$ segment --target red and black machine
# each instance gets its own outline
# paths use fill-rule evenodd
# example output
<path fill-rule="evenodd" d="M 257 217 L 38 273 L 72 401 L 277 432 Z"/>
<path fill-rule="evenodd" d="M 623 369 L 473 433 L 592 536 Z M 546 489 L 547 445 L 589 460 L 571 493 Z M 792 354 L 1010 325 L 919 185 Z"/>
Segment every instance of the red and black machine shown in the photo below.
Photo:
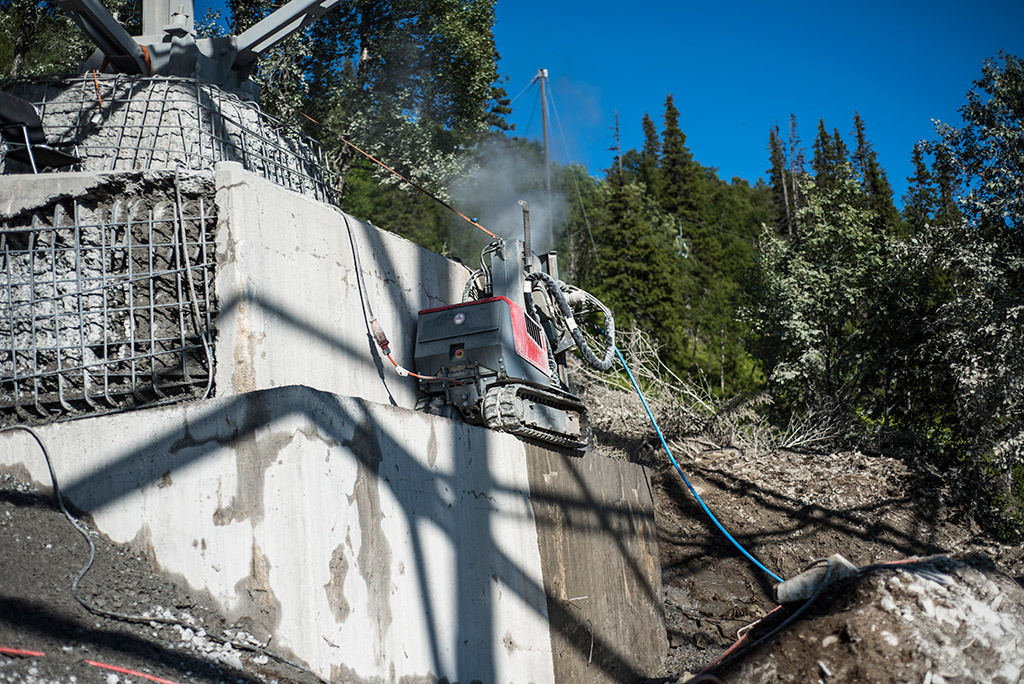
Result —
<path fill-rule="evenodd" d="M 496 240 L 483 250 L 480 269 L 471 275 L 461 303 L 419 311 L 415 360 L 421 390 L 427 394 L 420 408 L 443 415 L 459 414 L 467 421 L 551 445 L 577 450 L 588 445 L 590 434 L 585 407 L 571 391 L 566 370 L 567 352 L 576 348 L 588 363 L 603 371 L 611 367 L 614 350 L 614 324 L 611 312 L 593 296 L 558 279 L 556 254 L 552 253 L 539 257 L 530 251 L 528 206 L 524 203 L 525 241 Z M 592 352 L 592 347 L 602 348 L 601 359 Z"/>

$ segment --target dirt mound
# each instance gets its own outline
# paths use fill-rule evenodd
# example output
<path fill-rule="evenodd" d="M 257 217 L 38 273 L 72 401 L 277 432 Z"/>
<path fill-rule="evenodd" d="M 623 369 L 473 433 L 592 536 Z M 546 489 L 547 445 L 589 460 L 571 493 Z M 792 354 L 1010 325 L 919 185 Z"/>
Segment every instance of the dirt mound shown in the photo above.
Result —
<path fill-rule="evenodd" d="M 878 682 L 990 682 L 994 684 L 1012 684 L 1021 681 L 1024 658 L 1024 589 L 995 567 L 986 555 L 969 555 L 959 559 L 935 558 L 904 565 L 894 565 L 842 581 L 819 596 L 793 626 L 772 634 L 799 606 L 793 605 L 779 611 L 744 637 L 752 645 L 741 657 L 714 670 L 720 680 L 740 684 L 753 683 L 825 681 L 832 683 Z"/>
<path fill-rule="evenodd" d="M 943 554 L 963 558 L 934 562 L 949 579 L 945 585 L 904 570 L 872 573 L 822 594 L 807 611 L 753 651 L 745 649 L 758 638 L 749 634 L 718 675 L 723 681 L 776 682 L 792 681 L 963 682 L 1021 681 L 1021 587 L 1024 582 L 1024 549 L 992 541 L 952 501 L 951 488 L 911 454 L 737 449 L 705 435 L 674 438 L 671 426 L 665 432 L 683 471 L 712 512 L 739 543 L 777 575 L 791 578 L 817 559 L 840 553 L 857 566 Z M 669 645 L 657 682 L 685 681 L 717 660 L 754 624 L 777 608 L 771 592 L 775 581 L 743 557 L 706 515 L 667 458 L 637 396 L 596 384 L 584 388 L 597 438 L 596 453 L 639 462 L 650 469 L 655 500 Z M 654 403 L 655 414 L 671 425 L 674 407 Z M 775 628 L 790 613 L 779 611 L 757 628 Z M 974 664 L 958 666 L 961 650 L 966 651 Z"/>
<path fill-rule="evenodd" d="M 792 577 L 813 561 L 839 552 L 858 566 L 938 554 L 986 553 L 990 561 L 955 561 L 948 573 L 958 581 L 943 585 L 913 575 L 909 584 L 902 571 L 868 575 L 858 585 L 861 604 L 818 598 L 822 601 L 753 653 L 740 652 L 737 661 L 750 664 L 750 671 L 733 661 L 723 681 L 775 682 L 831 681 L 922 682 L 931 670 L 933 682 L 942 682 L 943 673 L 959 672 L 957 681 L 992 682 L 1005 665 L 1007 682 L 1021 681 L 1010 666 L 1024 661 L 1019 639 L 1013 647 L 1007 640 L 978 655 L 978 663 L 988 662 L 992 667 L 966 671 L 947 667 L 939 655 L 922 656 L 920 641 L 933 625 L 935 650 L 944 644 L 954 660 L 965 643 L 983 644 L 991 614 L 980 605 L 1020 605 L 1024 567 L 1024 549 L 999 544 L 974 531 L 941 503 L 949 494 L 899 459 L 882 455 L 777 453 L 755 460 L 731 451 L 715 451 L 682 463 L 693 485 L 727 530 L 767 567 L 784 578 Z M 674 470 L 661 467 L 653 478 L 670 644 L 659 681 L 684 681 L 716 659 L 754 622 L 776 608 L 770 593 L 775 582 L 745 559 L 708 520 Z M 881 627 L 872 627 L 869 604 L 882 616 L 890 637 L 883 636 Z M 856 637 L 843 637 L 842 624 L 855 624 Z M 936 623 L 940 619 L 957 619 L 957 627 Z M 919 661 L 894 668 L 896 658 Z M 834 633 L 847 641 L 821 643 Z M 993 593 L 975 597 L 976 584 Z M 817 665 L 820 659 L 832 676 Z"/>

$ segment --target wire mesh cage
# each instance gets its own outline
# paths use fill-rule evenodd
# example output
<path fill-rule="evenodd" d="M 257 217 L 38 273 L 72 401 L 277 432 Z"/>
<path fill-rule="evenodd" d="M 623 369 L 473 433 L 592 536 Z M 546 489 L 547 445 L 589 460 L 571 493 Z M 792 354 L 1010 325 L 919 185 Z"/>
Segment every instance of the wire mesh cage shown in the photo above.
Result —
<path fill-rule="evenodd" d="M 215 310 L 213 290 L 215 205 L 210 200 L 214 188 L 208 175 L 179 180 L 177 173 L 138 174 L 139 191 L 129 197 L 112 189 L 106 199 L 100 189 L 83 198 L 56 201 L 45 209 L 0 224 L 0 268 L 3 274 L 0 308 L 0 422 L 46 421 L 84 413 L 97 413 L 209 395 L 213 380 L 212 328 Z"/>
<path fill-rule="evenodd" d="M 92 74 L 76 78 L 20 81 L 4 84 L 3 91 L 32 102 L 39 109 L 45 133 L 53 143 L 73 144 L 82 163 L 69 170 L 104 171 L 162 169 L 210 170 L 219 161 L 237 161 L 246 169 L 284 187 L 328 203 L 336 203 L 333 179 L 324 151 L 315 140 L 262 112 L 256 104 L 195 79 Z"/>

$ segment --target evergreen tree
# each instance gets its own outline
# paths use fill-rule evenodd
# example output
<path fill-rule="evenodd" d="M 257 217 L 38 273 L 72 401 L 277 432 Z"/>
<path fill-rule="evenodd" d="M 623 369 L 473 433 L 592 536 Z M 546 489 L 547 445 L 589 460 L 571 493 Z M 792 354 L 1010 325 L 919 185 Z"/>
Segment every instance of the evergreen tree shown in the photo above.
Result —
<path fill-rule="evenodd" d="M 838 167 L 842 158 L 838 144 L 841 140 L 837 141 L 826 129 L 823 119 L 819 119 L 817 133 L 813 147 L 812 168 L 814 176 L 814 187 L 819 190 L 830 190 L 838 184 L 839 171 Z"/>
<path fill-rule="evenodd" d="M 797 120 L 795 114 L 791 112 L 789 126 L 790 194 L 794 216 L 797 210 L 804 205 L 801 195 L 801 186 L 798 180 L 803 177 L 805 161 L 804 152 L 798 132 Z"/>
<path fill-rule="evenodd" d="M 645 185 L 649 194 L 653 197 L 661 196 L 661 178 L 659 164 L 659 158 L 661 150 L 661 143 L 655 126 L 649 115 L 645 113 L 642 122 L 644 138 L 644 143 L 637 170 L 637 179 Z"/>
<path fill-rule="evenodd" d="M 858 112 L 854 114 L 854 120 L 856 147 L 852 156 L 852 160 L 860 176 L 861 186 L 866 198 L 867 207 L 873 212 L 872 225 L 878 233 L 887 232 L 894 235 L 900 233 L 901 224 L 899 214 L 893 202 L 893 191 L 885 173 L 878 161 L 877 156 L 866 136 L 864 123 Z"/>
<path fill-rule="evenodd" d="M 702 224 L 701 212 L 704 198 L 700 182 L 700 171 L 685 143 L 686 137 L 679 125 L 679 113 L 670 94 L 665 101 L 664 129 L 662 135 L 662 155 L 661 174 L 662 184 L 661 205 L 665 211 L 681 219 L 685 227 L 695 227 Z"/>
<path fill-rule="evenodd" d="M 781 138 L 778 123 L 770 130 L 768 147 L 770 163 L 768 171 L 772 192 L 773 202 L 775 209 L 775 218 L 774 223 L 778 232 L 788 235 L 793 235 L 793 219 L 794 207 L 790 200 L 789 187 L 789 173 L 787 169 L 787 162 L 785 146 Z"/>
<path fill-rule="evenodd" d="M 604 223 L 594 225 L 597 254 L 586 275 L 584 285 L 614 310 L 617 325 L 625 329 L 636 326 L 652 334 L 661 343 L 665 359 L 672 367 L 681 368 L 683 344 L 682 332 L 684 327 L 680 315 L 679 283 L 668 246 L 670 242 L 663 219 L 656 205 L 652 204 L 639 184 L 622 182 L 614 172 L 605 183 Z"/>
<path fill-rule="evenodd" d="M 835 166 L 840 166 L 849 162 L 850 160 L 850 155 L 847 147 L 837 127 L 833 131 L 834 155 L 833 161 Z"/>
<path fill-rule="evenodd" d="M 925 162 L 924 155 L 921 145 L 915 145 L 912 153 L 913 175 L 907 178 L 908 184 L 907 192 L 903 196 L 904 207 L 903 218 L 911 235 L 920 233 L 928 224 L 936 210 L 937 198 L 933 178 Z"/>

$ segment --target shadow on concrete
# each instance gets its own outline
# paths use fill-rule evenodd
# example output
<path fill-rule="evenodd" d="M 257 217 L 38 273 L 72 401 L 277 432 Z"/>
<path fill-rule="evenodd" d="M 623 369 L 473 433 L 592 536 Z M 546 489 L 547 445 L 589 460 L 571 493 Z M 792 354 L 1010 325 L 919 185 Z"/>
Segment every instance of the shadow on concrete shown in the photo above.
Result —
<path fill-rule="evenodd" d="M 487 469 L 473 466 L 474 459 L 488 458 L 488 431 L 470 427 L 471 440 L 455 443 L 454 470 L 450 475 L 428 469 L 389 435 L 388 426 L 380 425 L 359 399 L 343 402 L 335 395 L 305 387 L 295 386 L 254 392 L 225 399 L 226 403 L 198 419 L 135 447 L 112 464 L 62 485 L 67 497 L 83 510 L 96 510 L 197 461 L 242 440 L 288 416 L 299 415 L 313 423 L 324 436 L 349 449 L 377 485 L 390 489 L 408 523 L 419 586 L 424 602 L 435 674 L 447 676 L 453 681 L 494 681 L 497 674 L 494 650 L 463 647 L 465 643 L 497 644 L 505 635 L 494 635 L 494 618 L 486 609 L 494 581 L 513 593 L 536 614 L 551 618 L 570 632 L 591 634 L 590 644 L 573 641 L 580 657 L 590 662 L 594 653 L 602 654 L 594 665 L 617 681 L 634 681 L 642 676 L 630 656 L 631 643 L 614 643 L 594 633 L 593 625 L 559 601 L 503 551 L 491 531 L 489 516 L 478 516 L 479 507 L 461 511 L 437 493 L 444 487 L 454 492 L 472 492 L 489 498 L 498 495 L 527 496 L 491 480 Z M 454 662 L 449 667 L 439 635 L 439 607 L 432 604 L 426 543 L 421 531 L 426 524 L 441 530 L 456 550 L 455 593 L 458 637 L 454 639 Z M 610 523 L 623 504 L 606 506 L 578 474 L 574 476 L 585 495 L 579 500 L 548 499 L 549 505 L 595 513 L 599 522 L 586 532 L 612 534 L 626 558 L 624 538 L 632 532 Z M 629 572 L 646 587 L 648 600 L 656 601 L 641 569 L 632 564 Z M 478 566 L 499 568 L 494 577 L 478 571 Z M 472 444 L 479 435 L 479 448 Z M 389 472 L 380 472 L 386 462 Z"/>
<path fill-rule="evenodd" d="M 498 650 L 508 635 L 495 634 L 495 619 L 489 601 L 497 583 L 537 615 L 555 619 L 564 630 L 589 638 L 569 640 L 580 659 L 595 666 L 595 679 L 636 680 L 642 675 L 630 654 L 635 645 L 627 640 L 616 644 L 601 635 L 584 615 L 555 595 L 504 551 L 492 528 L 494 504 L 489 515 L 479 515 L 480 505 L 460 507 L 439 494 L 443 490 L 472 493 L 476 498 L 523 496 L 523 511 L 540 504 L 557 510 L 583 534 L 610 535 L 631 579 L 642 587 L 642 599 L 660 606 L 661 598 L 648 581 L 649 573 L 629 559 L 628 541 L 637 530 L 621 529 L 613 521 L 636 510 L 624 501 L 609 503 L 570 467 L 580 497 L 539 496 L 531 501 L 525 493 L 494 481 L 489 470 L 473 463 L 489 457 L 490 432 L 466 427 L 467 440 L 453 440 L 453 472 L 446 474 L 427 467 L 388 432 L 397 426 L 380 424 L 362 400 L 342 401 L 338 396 L 314 388 L 292 386 L 227 397 L 199 419 L 153 437 L 102 468 L 61 486 L 80 511 L 98 510 L 162 479 L 165 475 L 208 458 L 223 447 L 230 447 L 287 417 L 299 416 L 313 424 L 324 437 L 346 447 L 357 458 L 360 477 L 366 476 L 375 489 L 387 488 L 406 520 L 424 612 L 435 674 L 457 681 L 496 681 Z M 352 267 L 360 271 L 359 291 L 364 319 L 350 324 L 368 329 L 366 279 L 380 281 L 387 300 L 371 303 L 396 315 L 403 335 L 415 329 L 416 310 L 443 303 L 430 298 L 450 291 L 451 270 L 438 271 L 439 257 L 419 248 L 413 266 L 394 263 L 390 238 L 354 219 L 348 219 L 349 236 L 361 252 Z M 220 303 L 218 316 L 230 315 L 242 305 L 261 308 L 267 315 L 332 348 L 354 364 L 373 363 L 392 405 L 398 404 L 388 385 L 390 372 L 380 358 L 369 330 L 365 330 L 365 347 L 342 338 L 336 331 L 316 327 L 249 286 L 241 296 Z M 441 634 L 441 617 L 450 607 L 435 605 L 431 592 L 428 541 L 424 528 L 438 529 L 455 550 L 455 638 Z M 411 281 L 438 283 L 437 294 L 407 287 Z M 401 346 L 405 359 L 412 360 L 411 335 Z M 383 593 L 390 589 L 384 581 L 375 588 Z M 480 569 L 499 568 L 493 577 Z M 402 474 L 382 472 L 384 464 Z M 474 643 L 492 645 L 484 649 L 465 645 Z M 359 394 L 358 387 L 344 394 Z"/>

